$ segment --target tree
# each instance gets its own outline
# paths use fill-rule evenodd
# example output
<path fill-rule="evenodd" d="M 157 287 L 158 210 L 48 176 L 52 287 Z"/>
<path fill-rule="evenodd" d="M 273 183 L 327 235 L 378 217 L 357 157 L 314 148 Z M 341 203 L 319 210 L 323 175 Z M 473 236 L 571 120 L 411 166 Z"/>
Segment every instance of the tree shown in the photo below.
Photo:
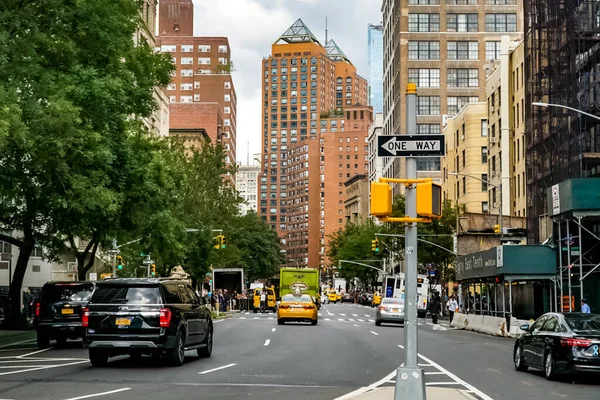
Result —
<path fill-rule="evenodd" d="M 121 198 L 120 151 L 127 152 L 128 137 L 140 133 L 140 120 L 152 113 L 154 86 L 167 85 L 172 67 L 167 56 L 156 54 L 148 44 L 135 46 L 132 39 L 137 30 L 146 28 L 139 14 L 139 2 L 135 0 L 83 0 L 75 2 L 67 0 L 49 0 L 42 2 L 7 0 L 0 3 L 0 23 L 3 27 L 0 37 L 0 172 L 0 227 L 4 232 L 0 238 L 18 247 L 19 253 L 9 293 L 10 308 L 8 322 L 15 326 L 20 310 L 20 293 L 28 261 L 35 245 L 42 245 L 54 251 L 62 246 L 61 236 L 75 236 L 90 240 L 84 254 L 92 254 L 107 236 L 90 228 L 106 213 L 112 216 L 117 212 Z"/>

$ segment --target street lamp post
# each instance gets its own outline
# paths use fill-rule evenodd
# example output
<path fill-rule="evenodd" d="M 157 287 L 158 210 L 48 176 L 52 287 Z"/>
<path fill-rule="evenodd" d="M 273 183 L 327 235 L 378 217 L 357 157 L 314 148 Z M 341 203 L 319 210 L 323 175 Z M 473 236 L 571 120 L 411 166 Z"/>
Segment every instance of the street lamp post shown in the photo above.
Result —
<path fill-rule="evenodd" d="M 502 198 L 502 186 L 493 184 L 491 182 L 484 180 L 480 178 L 475 175 L 452 172 L 448 172 L 449 175 L 458 176 L 462 176 L 469 177 L 496 188 L 499 190 L 499 222 L 500 234 L 502 237 L 503 231 L 503 212 L 502 205 L 503 207 Z"/>

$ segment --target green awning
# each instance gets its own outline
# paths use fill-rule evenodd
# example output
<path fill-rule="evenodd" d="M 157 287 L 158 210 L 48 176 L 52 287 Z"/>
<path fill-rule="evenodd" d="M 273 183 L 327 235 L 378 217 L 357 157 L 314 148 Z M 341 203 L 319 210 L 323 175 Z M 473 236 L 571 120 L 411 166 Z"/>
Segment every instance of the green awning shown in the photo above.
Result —
<path fill-rule="evenodd" d="M 550 247 L 542 245 L 502 245 L 486 250 L 458 257 L 456 265 L 456 277 L 457 281 L 473 279 L 480 279 L 491 278 L 499 276 L 525 280 L 540 279 L 549 279 L 557 273 L 556 255 L 555 250 Z"/>

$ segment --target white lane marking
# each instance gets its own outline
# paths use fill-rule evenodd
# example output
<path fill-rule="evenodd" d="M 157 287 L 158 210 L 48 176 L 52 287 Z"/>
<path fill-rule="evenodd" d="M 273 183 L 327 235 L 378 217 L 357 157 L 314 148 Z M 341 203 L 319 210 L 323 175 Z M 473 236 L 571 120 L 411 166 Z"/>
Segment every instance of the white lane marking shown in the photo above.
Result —
<path fill-rule="evenodd" d="M 433 372 L 425 372 L 425 375 L 444 375 L 444 373 L 440 371 L 437 371 Z"/>
<path fill-rule="evenodd" d="M 276 330 L 276 328 L 272 328 L 271 332 L 275 332 Z"/>
<path fill-rule="evenodd" d="M 396 370 L 395 370 L 380 380 L 368 386 L 363 387 L 335 399 L 336 400 L 344 400 L 353 398 L 376 388 L 387 382 L 396 376 Z M 403 366 L 403 364 L 400 365 Z"/>
<path fill-rule="evenodd" d="M 28 368 L 40 368 L 51 367 L 55 367 L 58 365 L 11 365 L 9 366 L 0 366 L 0 369 L 9 369 Z"/>
<path fill-rule="evenodd" d="M 464 385 L 460 382 L 459 382 L 453 381 L 455 382 L 426 382 L 425 385 L 427 386 L 444 385 Z"/>
<path fill-rule="evenodd" d="M 247 318 L 245 317 L 240 317 L 239 319 L 245 320 Z"/>
<path fill-rule="evenodd" d="M 45 348 L 47 349 L 38 350 L 33 352 L 18 356 L 17 358 L 21 358 L 33 355 L 50 350 L 52 348 Z"/>
<path fill-rule="evenodd" d="M 339 321 L 343 322 L 345 320 L 342 318 L 338 318 Z"/>
<path fill-rule="evenodd" d="M 368 318 L 371 316 L 369 315 L 365 315 L 367 314 L 363 315 Z"/>
<path fill-rule="evenodd" d="M 67 399 L 65 400 L 78 400 L 101 396 L 108 395 L 125 391 L 131 390 L 131 388 L 120 388 L 122 389 L 118 389 L 110 391 L 99 393 L 81 396 Z"/>
<path fill-rule="evenodd" d="M 351 318 L 348 318 L 348 321 L 353 322 L 355 322 L 355 319 Z"/>
<path fill-rule="evenodd" d="M 275 319 L 273 318 L 275 317 L 269 317 L 266 319 L 271 320 Z"/>
<path fill-rule="evenodd" d="M 318 315 L 320 317 L 322 317 L 322 313 L 319 312 Z"/>
<path fill-rule="evenodd" d="M 364 321 L 363 319 L 357 319 L 357 321 L 361 322 L 365 322 Z"/>
<path fill-rule="evenodd" d="M 78 361 L 60 365 L 48 366 L 46 366 L 38 368 L 31 368 L 23 370 L 0 373 L 0 376 L 29 372 L 35 371 L 43 369 L 47 369 L 54 368 L 63 367 L 84 363 L 89 363 L 89 359 L 84 361 Z"/>
<path fill-rule="evenodd" d="M 372 333 L 374 335 L 378 336 L 379 334 L 377 332 L 371 331 L 369 332 Z"/>
<path fill-rule="evenodd" d="M 205 374 L 206 374 L 220 370 L 232 367 L 236 365 L 238 365 L 234 363 L 232 363 L 227 365 L 211 369 L 200 372 L 198 373 L 202 375 Z"/>
<path fill-rule="evenodd" d="M 270 339 L 266 339 L 265 344 L 264 342 L 264 346 L 268 346 L 270 343 Z"/>
<path fill-rule="evenodd" d="M 29 340 L 28 340 L 12 343 L 0 346 L 0 348 L 3 348 L 12 346 L 25 343 L 32 342 L 36 340 L 37 339 L 31 339 Z"/>
<path fill-rule="evenodd" d="M 427 366 L 432 366 L 436 368 L 440 371 L 444 373 L 456 382 L 458 382 L 472 392 L 477 395 L 483 400 L 493 400 L 491 397 L 485 394 L 478 389 L 473 386 L 460 378 L 432 360 L 418 353 L 417 352 L 418 357 L 428 363 Z M 397 346 L 403 349 L 405 348 L 402 345 Z M 419 366 L 423 366 L 422 364 L 418 364 Z"/>
<path fill-rule="evenodd" d="M 343 313 L 339 314 L 344 317 L 347 315 Z"/>
<path fill-rule="evenodd" d="M 355 324 L 354 325 L 355 327 L 359 327 L 359 325 Z"/>
<path fill-rule="evenodd" d="M 352 316 L 357 317 L 358 317 L 358 314 L 352 314 Z"/>
<path fill-rule="evenodd" d="M 375 322 L 375 321 L 371 319 L 367 320 L 372 323 Z"/>
<path fill-rule="evenodd" d="M 324 318 L 325 321 L 331 321 L 331 319 L 329 318 Z"/>
<path fill-rule="evenodd" d="M 260 318 L 258 317 L 254 317 L 254 320 L 258 320 Z"/>

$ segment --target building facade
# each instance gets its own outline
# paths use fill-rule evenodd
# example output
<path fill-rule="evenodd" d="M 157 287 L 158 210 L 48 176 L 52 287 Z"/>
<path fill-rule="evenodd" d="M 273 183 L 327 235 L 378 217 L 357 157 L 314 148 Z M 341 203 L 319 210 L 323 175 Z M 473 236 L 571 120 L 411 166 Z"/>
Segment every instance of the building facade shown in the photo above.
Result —
<path fill-rule="evenodd" d="M 384 63 L 386 70 L 384 74 L 384 134 L 405 133 L 406 113 L 403 100 L 407 83 L 416 83 L 418 88 L 417 107 L 417 134 L 439 134 L 447 118 L 455 115 L 468 103 L 483 101 L 485 97 L 486 60 L 500 59 L 500 36 L 507 35 L 513 39 L 520 39 L 523 35 L 522 0 L 422 0 L 388 0 L 383 2 L 384 24 Z M 419 177 L 440 178 L 440 157 L 418 159 Z M 403 174 L 403 165 L 399 160 L 386 163 L 386 176 Z"/>
<path fill-rule="evenodd" d="M 325 141 L 333 143 L 336 139 L 326 133 L 342 132 L 347 129 L 342 122 L 349 108 L 368 104 L 368 85 L 366 80 L 358 75 L 355 67 L 333 39 L 324 46 L 301 20 L 297 20 L 272 46 L 271 55 L 262 62 L 263 85 L 262 89 L 263 111 L 262 133 L 263 137 L 262 161 L 263 169 L 259 191 L 259 215 L 278 232 L 285 246 L 288 239 L 293 241 L 288 258 L 300 261 L 304 257 L 296 255 L 296 229 L 301 219 L 296 205 L 303 204 L 300 194 L 291 188 L 296 179 L 304 180 L 299 185 L 313 185 L 313 170 L 302 172 L 310 175 L 308 180 L 291 170 L 290 150 L 295 149 L 297 156 L 314 155 L 313 147 L 317 146 L 318 160 L 316 167 L 316 182 L 320 180 L 321 166 L 325 169 L 325 160 L 338 160 L 338 146 L 335 146 L 335 153 L 328 153 L 325 149 Z M 313 191 L 325 199 L 325 191 L 336 185 L 324 182 Z M 310 267 L 317 266 L 320 262 L 310 258 Z M 357 114 L 366 118 L 364 109 Z M 360 163 L 362 169 L 365 162 L 363 157 Z M 332 126 L 331 121 L 336 121 L 337 126 Z M 288 231 L 288 221 L 292 227 Z M 291 199 L 289 195 L 298 196 Z"/>
<path fill-rule="evenodd" d="M 357 223 L 366 219 L 369 218 L 369 182 L 367 174 L 356 174 L 344 183 L 345 189 L 344 211 L 345 221 L 347 223 Z"/>
<path fill-rule="evenodd" d="M 368 76 L 369 90 L 369 103 L 373 108 L 374 113 L 383 113 L 383 26 L 368 24 L 368 66 L 369 72 Z"/>
<path fill-rule="evenodd" d="M 240 213 L 244 215 L 251 211 L 253 212 L 257 212 L 258 200 L 257 202 L 258 190 L 258 177 L 261 171 L 261 167 L 259 163 L 255 162 L 254 164 L 246 165 L 239 165 L 236 174 L 236 189 L 244 201 L 239 207 L 240 209 Z"/>
<path fill-rule="evenodd" d="M 498 214 L 500 210 L 500 196 L 502 196 L 502 215 L 526 217 L 526 211 L 525 122 L 524 48 L 523 41 L 517 42 L 510 41 L 508 37 L 503 37 L 501 45 L 501 60 L 491 74 L 487 81 L 488 129 L 488 159 L 489 163 L 488 176 L 491 184 L 489 190 L 489 204 L 491 213 Z"/>
<path fill-rule="evenodd" d="M 236 163 L 236 124 L 237 98 L 231 73 L 234 68 L 231 61 L 231 51 L 227 37 L 202 37 L 194 36 L 193 5 L 192 0 L 162 0 L 160 4 L 157 45 L 157 50 L 170 54 L 177 68 L 173 75 L 171 83 L 166 88 L 170 104 L 170 129 L 175 133 L 182 130 L 197 131 L 204 129 L 213 143 L 220 142 L 224 145 L 227 163 Z"/>
<path fill-rule="evenodd" d="M 487 104 L 483 102 L 466 104 L 457 115 L 448 118 L 447 124 L 443 131 L 446 139 L 446 156 L 442 158 L 442 187 L 444 200 L 450 200 L 452 204 L 464 206 L 467 212 L 474 213 L 489 213 L 488 190 L 488 160 L 488 153 Z"/>

